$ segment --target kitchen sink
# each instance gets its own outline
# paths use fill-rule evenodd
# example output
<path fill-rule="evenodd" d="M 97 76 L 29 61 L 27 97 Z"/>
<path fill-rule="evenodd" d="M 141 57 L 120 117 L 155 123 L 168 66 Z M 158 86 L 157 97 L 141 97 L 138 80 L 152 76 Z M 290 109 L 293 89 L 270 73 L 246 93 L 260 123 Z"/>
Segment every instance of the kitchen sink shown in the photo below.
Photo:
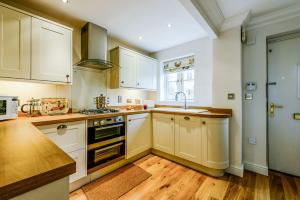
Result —
<path fill-rule="evenodd" d="M 192 113 L 201 113 L 206 112 L 209 110 L 201 109 L 188 109 L 180 108 L 166 107 L 162 107 L 160 108 L 156 108 L 153 110 L 164 111 L 177 112 Z"/>

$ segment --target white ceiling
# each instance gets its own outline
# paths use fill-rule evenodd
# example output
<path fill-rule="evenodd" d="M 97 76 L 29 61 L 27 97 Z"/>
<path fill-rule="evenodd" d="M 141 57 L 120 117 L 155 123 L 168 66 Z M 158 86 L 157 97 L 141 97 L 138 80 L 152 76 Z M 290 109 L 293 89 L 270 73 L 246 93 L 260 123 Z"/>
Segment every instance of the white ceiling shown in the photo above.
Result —
<path fill-rule="evenodd" d="M 104 27 L 108 30 L 109 35 L 129 43 L 137 47 L 150 52 L 155 52 L 161 50 L 206 36 L 205 32 L 201 27 L 185 9 L 178 0 L 72 0 L 67 4 L 63 4 L 61 0 L 13 0 L 13 1 L 43 12 L 48 15 L 57 15 L 57 13 L 71 17 L 78 20 L 89 21 Z M 168 28 L 168 24 L 172 24 L 172 28 Z M 143 39 L 139 40 L 140 35 Z"/>
<path fill-rule="evenodd" d="M 300 3 L 300 0 L 217 0 L 219 6 L 222 11 L 225 18 L 227 18 L 235 15 L 240 14 L 246 11 L 251 10 L 253 15 L 255 16 L 259 15 L 272 11 L 287 7 L 297 3 Z"/>

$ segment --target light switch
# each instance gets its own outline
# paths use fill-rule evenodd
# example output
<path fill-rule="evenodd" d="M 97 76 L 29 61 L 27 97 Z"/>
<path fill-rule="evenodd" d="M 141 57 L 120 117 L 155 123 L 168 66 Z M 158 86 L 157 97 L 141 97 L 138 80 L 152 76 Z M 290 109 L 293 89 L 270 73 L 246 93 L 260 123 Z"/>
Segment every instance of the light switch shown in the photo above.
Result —
<path fill-rule="evenodd" d="M 253 94 L 251 93 L 246 93 L 245 96 L 245 100 L 253 100 Z"/>

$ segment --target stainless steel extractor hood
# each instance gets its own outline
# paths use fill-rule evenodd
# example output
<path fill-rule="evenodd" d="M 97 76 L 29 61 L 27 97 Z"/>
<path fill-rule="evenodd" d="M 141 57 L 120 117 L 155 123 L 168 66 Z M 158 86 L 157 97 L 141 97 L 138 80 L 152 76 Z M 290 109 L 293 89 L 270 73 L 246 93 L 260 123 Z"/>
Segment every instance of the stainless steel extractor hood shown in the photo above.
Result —
<path fill-rule="evenodd" d="M 116 65 L 107 60 L 107 30 L 103 28 L 92 23 L 88 22 L 85 26 L 82 27 L 81 32 L 81 61 L 76 64 L 78 66 L 96 69 L 103 70 L 109 69 Z"/>

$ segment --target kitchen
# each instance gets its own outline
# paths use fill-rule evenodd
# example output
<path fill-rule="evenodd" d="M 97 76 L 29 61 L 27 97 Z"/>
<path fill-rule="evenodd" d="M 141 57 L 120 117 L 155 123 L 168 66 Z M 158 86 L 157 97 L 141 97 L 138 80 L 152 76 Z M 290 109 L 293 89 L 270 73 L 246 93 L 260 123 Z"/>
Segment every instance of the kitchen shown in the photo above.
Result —
<path fill-rule="evenodd" d="M 87 3 L 70 0 L 58 0 L 51 2 L 31 0 L 27 2 L 6 0 L 0 2 L 1 20 L 0 115 L 0 161 L 0 199 L 163 199 L 208 198 L 225 199 L 247 194 L 251 200 L 268 195 L 272 199 L 278 192 L 289 200 L 290 195 L 298 199 L 300 191 L 298 187 L 293 195 L 289 193 L 285 185 L 286 176 L 268 170 L 267 160 L 268 152 L 257 155 L 254 144 L 261 149 L 268 147 L 262 135 L 253 135 L 248 126 L 256 121 L 249 118 L 250 108 L 256 106 L 256 94 L 261 91 L 260 82 L 256 82 L 248 65 L 251 48 L 255 46 L 259 37 L 247 29 L 254 24 L 250 10 L 258 7 L 245 5 L 245 12 L 239 13 L 234 17 L 227 17 L 228 7 L 220 2 L 210 3 L 198 1 L 146 1 L 142 3 L 134 0 L 126 2 L 91 0 Z M 264 191 L 246 180 L 254 178 L 257 184 L 266 184 L 279 176 L 283 186 L 280 190 L 271 184 Z M 198 9 L 206 3 L 208 7 L 224 11 L 222 20 Z M 297 162 L 294 171 L 276 170 L 294 175 L 292 182 L 299 186 Z M 130 3 L 132 16 L 123 7 Z M 230 187 L 242 187 L 239 192 L 231 191 Z M 289 27 L 281 32 L 288 32 L 298 27 Z M 282 9 L 279 2 L 272 12 Z M 294 5 L 291 1 L 286 7 Z M 172 12 L 165 12 L 166 7 Z M 176 180 L 183 185 L 176 185 Z M 247 193 L 247 186 L 252 190 Z M 177 190 L 182 187 L 183 193 Z M 270 169 L 277 169 L 271 165 Z"/>

